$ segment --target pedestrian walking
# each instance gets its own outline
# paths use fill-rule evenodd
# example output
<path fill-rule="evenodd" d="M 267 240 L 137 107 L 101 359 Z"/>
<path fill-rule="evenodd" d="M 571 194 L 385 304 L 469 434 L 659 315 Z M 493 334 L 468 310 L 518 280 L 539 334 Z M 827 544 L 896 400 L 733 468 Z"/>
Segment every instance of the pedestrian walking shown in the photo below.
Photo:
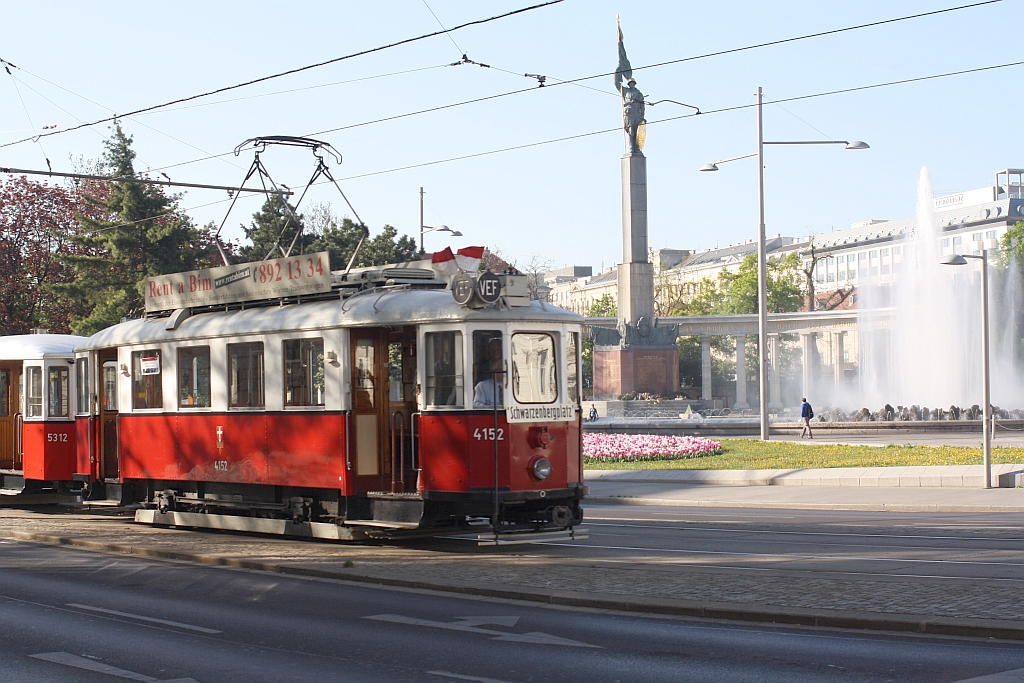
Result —
<path fill-rule="evenodd" d="M 805 438 L 814 439 L 811 431 L 810 422 L 814 415 L 813 410 L 806 397 L 802 398 L 800 418 L 803 423 L 801 438 Z"/>

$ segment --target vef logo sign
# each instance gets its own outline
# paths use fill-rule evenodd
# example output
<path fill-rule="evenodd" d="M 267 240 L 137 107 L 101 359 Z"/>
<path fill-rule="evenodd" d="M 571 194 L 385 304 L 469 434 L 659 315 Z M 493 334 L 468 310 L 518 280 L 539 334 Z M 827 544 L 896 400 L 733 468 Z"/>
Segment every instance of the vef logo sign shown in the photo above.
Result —
<path fill-rule="evenodd" d="M 476 282 L 476 292 L 478 297 L 483 301 L 488 304 L 496 302 L 500 295 L 501 286 L 498 277 L 489 271 L 486 271 L 480 274 Z"/>

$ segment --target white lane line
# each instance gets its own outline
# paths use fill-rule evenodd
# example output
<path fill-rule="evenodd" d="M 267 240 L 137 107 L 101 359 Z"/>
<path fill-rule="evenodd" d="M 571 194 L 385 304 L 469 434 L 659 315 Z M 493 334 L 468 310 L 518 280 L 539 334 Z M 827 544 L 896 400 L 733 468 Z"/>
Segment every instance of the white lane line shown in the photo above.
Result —
<path fill-rule="evenodd" d="M 962 537 L 964 536 L 931 536 L 888 534 L 858 534 L 846 532 L 817 532 L 729 529 L 698 527 L 673 527 L 655 524 L 616 524 L 605 522 L 595 522 L 587 520 L 587 526 L 605 526 L 635 528 L 645 528 L 669 530 L 702 531 L 728 533 L 794 535 L 854 537 L 873 538 L 891 538 L 909 540 L 919 539 L 924 540 L 993 541 L 1018 542 L 1024 540 L 1024 538 Z M 625 521 L 646 521 L 644 520 L 621 520 Z M 1016 531 L 1020 531 L 1020 528 L 1012 528 Z M 665 523 L 671 523 L 670 519 Z"/>
<path fill-rule="evenodd" d="M 223 631 L 194 625 L 124 612 L 86 605 L 75 603 L 67 603 L 66 606 L 81 610 L 85 610 L 142 621 L 176 627 L 195 631 L 208 634 L 217 634 Z"/>
<path fill-rule="evenodd" d="M 459 674 L 451 672 L 441 671 L 427 671 L 426 674 L 459 680 L 470 681 L 478 683 L 510 683 L 510 682 L 498 679 L 483 677 Z"/>
<path fill-rule="evenodd" d="M 1018 669 L 967 679 L 963 679 L 954 683 L 1024 683 L 1024 669 Z"/>
<path fill-rule="evenodd" d="M 451 630 L 493 636 L 491 640 L 526 643 L 603 649 L 598 646 L 541 632 L 530 632 L 521 634 L 504 632 L 467 625 L 464 621 L 450 622 L 439 622 L 402 615 L 390 614 L 380 614 L 361 617 L 365 619 L 447 630 Z"/>
<path fill-rule="evenodd" d="M 1024 567 L 1024 563 L 967 561 L 963 560 L 936 560 L 905 558 L 889 558 L 831 555 L 775 554 L 729 551 L 693 550 L 594 545 L 586 544 L 572 544 L 553 542 L 537 541 L 536 545 L 628 551 L 647 552 L 656 552 L 701 555 L 722 555 L 786 559 L 830 560 L 909 563 L 997 566 Z"/>
<path fill-rule="evenodd" d="M 150 683 L 158 681 L 156 678 L 111 666 L 103 663 L 63 652 L 53 652 L 29 655 L 29 657 L 62 665 L 101 673 L 112 676 L 144 683 Z"/>

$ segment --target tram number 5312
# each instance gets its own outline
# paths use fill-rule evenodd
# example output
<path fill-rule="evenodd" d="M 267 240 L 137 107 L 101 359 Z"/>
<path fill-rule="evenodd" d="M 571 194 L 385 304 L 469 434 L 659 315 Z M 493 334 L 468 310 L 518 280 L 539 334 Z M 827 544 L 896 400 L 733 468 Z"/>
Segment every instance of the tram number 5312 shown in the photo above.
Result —
<path fill-rule="evenodd" d="M 477 440 L 488 441 L 504 441 L 504 428 L 486 428 L 482 429 L 478 428 L 474 430 L 473 438 Z"/>
<path fill-rule="evenodd" d="M 68 443 L 68 434 L 64 433 L 47 433 L 47 441 L 51 442 Z"/>

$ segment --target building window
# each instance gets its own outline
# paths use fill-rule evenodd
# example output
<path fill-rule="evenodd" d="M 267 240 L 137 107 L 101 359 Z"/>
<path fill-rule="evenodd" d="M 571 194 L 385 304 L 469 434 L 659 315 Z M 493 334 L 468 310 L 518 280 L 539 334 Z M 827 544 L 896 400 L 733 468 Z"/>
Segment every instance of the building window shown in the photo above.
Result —
<path fill-rule="evenodd" d="M 952 243 L 954 247 L 958 246 L 962 244 L 963 238 L 962 236 L 956 236 L 952 238 Z"/>
<path fill-rule="evenodd" d="M 229 369 L 229 407 L 264 407 L 264 351 L 262 341 L 253 343 L 231 344 L 227 345 Z"/>
<path fill-rule="evenodd" d="M 132 352 L 132 383 L 133 409 L 162 409 L 162 389 L 161 352 L 155 349 Z"/>
<path fill-rule="evenodd" d="M 322 338 L 310 339 L 284 340 L 285 362 L 285 405 L 294 406 L 323 406 L 325 395 L 324 360 L 324 343 Z"/>
<path fill-rule="evenodd" d="M 997 231 L 995 230 L 990 230 L 985 233 L 985 239 L 997 239 Z"/>
<path fill-rule="evenodd" d="M 849 270 L 848 272 L 847 270 L 848 279 L 852 280 L 856 278 L 857 274 L 857 270 Z"/>
<path fill-rule="evenodd" d="M 211 377 L 210 350 L 208 346 L 179 348 L 178 355 L 179 402 L 180 408 L 207 408 L 211 406 Z"/>
<path fill-rule="evenodd" d="M 877 250 L 873 250 L 869 252 L 869 259 L 873 261 L 877 259 L 878 258 L 878 254 Z"/>
<path fill-rule="evenodd" d="M 971 240 L 977 242 L 982 240 L 982 233 L 975 233 L 972 236 Z"/>
<path fill-rule="evenodd" d="M 819 284 L 825 282 L 825 276 L 822 272 L 818 272 L 817 277 L 817 281 Z"/>
<path fill-rule="evenodd" d="M 431 406 L 463 407 L 464 403 L 464 385 L 463 344 L 461 332 L 453 331 L 451 332 L 433 332 L 425 334 L 425 341 L 427 365 L 426 370 L 426 405 Z"/>
<path fill-rule="evenodd" d="M 888 248 L 884 248 L 880 250 L 880 256 L 885 257 L 889 256 L 889 250 Z"/>
<path fill-rule="evenodd" d="M 43 417 L 43 397 L 42 368 L 38 366 L 30 366 L 26 368 L 25 388 L 26 404 L 26 417 Z"/>
<path fill-rule="evenodd" d="M 844 270 L 840 270 L 837 275 L 837 279 L 840 281 L 844 281 L 846 278 L 846 271 Z"/>
<path fill-rule="evenodd" d="M 892 249 L 892 253 L 894 256 L 899 255 L 900 255 L 902 251 L 902 247 L 893 247 Z"/>
<path fill-rule="evenodd" d="M 950 238 L 943 238 L 941 241 L 941 246 L 944 248 L 948 248 L 950 245 Z"/>
<path fill-rule="evenodd" d="M 88 358 L 79 358 L 76 362 L 76 412 L 79 414 L 87 414 L 90 408 L 89 403 L 89 383 Z"/>
<path fill-rule="evenodd" d="M 836 276 L 835 273 L 829 272 L 827 276 L 827 282 L 831 282 L 835 281 Z"/>
<path fill-rule="evenodd" d="M 50 367 L 48 371 L 48 417 L 69 417 L 69 381 L 70 369 L 66 367 Z"/>
<path fill-rule="evenodd" d="M 557 383 L 554 340 L 551 335 L 540 333 L 517 333 L 512 335 L 512 376 L 511 380 L 515 400 L 521 403 L 553 403 L 557 398 Z"/>
<path fill-rule="evenodd" d="M 836 257 L 836 260 L 838 264 L 842 264 L 846 261 L 846 257 L 841 255 L 841 256 Z"/>

